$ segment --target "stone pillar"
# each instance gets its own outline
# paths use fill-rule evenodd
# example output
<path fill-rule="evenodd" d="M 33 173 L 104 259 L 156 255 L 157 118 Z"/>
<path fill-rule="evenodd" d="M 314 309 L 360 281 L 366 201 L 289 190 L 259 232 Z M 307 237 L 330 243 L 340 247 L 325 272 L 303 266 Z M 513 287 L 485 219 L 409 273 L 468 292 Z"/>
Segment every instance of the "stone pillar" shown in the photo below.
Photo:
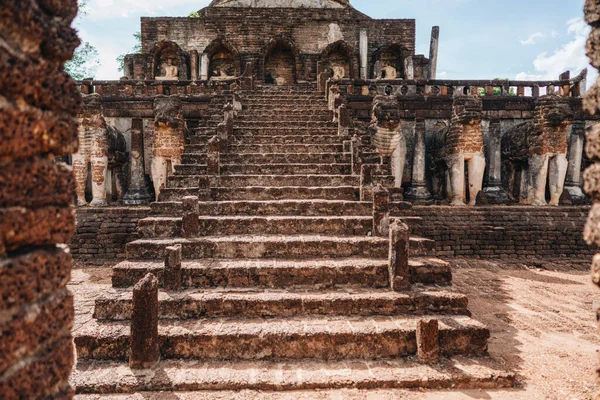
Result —
<path fill-rule="evenodd" d="M 410 289 L 409 251 L 409 241 L 410 231 L 408 226 L 397 219 L 390 227 L 389 232 L 389 273 L 391 289 L 395 291 L 401 291 Z"/>
<path fill-rule="evenodd" d="M 352 119 L 346 105 L 342 104 L 338 109 L 338 136 L 348 136 L 350 128 L 352 124 Z"/>
<path fill-rule="evenodd" d="M 373 227 L 372 232 L 373 236 L 382 237 L 387 237 L 389 234 L 390 212 L 389 204 L 390 200 L 390 195 L 388 191 L 380 185 L 379 185 L 373 189 Z"/>
<path fill-rule="evenodd" d="M 209 70 L 208 72 L 210 62 L 208 54 L 204 53 L 201 57 L 200 66 L 200 79 L 203 80 L 208 80 L 208 76 Z"/>
<path fill-rule="evenodd" d="M 220 175 L 220 151 L 221 147 L 220 140 L 217 136 L 215 136 L 209 140 L 207 146 L 207 174 L 209 175 L 216 176 Z"/>
<path fill-rule="evenodd" d="M 439 26 L 434 26 L 432 29 L 430 48 L 430 54 L 429 59 L 430 61 L 428 71 L 428 79 L 435 80 L 437 76 L 437 68 L 439 45 L 439 40 L 440 30 Z"/>
<path fill-rule="evenodd" d="M 198 59 L 199 55 L 197 50 L 191 50 L 190 53 L 190 62 L 191 76 L 191 80 L 194 81 L 198 80 Z"/>
<path fill-rule="evenodd" d="M 128 190 L 123 199 L 124 205 L 140 205 L 149 203 L 152 199 L 149 189 L 146 182 L 144 168 L 144 152 L 143 129 L 143 120 L 139 118 L 132 119 L 131 136 L 131 147 L 130 170 L 130 182 Z"/>
<path fill-rule="evenodd" d="M 76 33 L 70 26 L 77 13 L 77 2 L 73 0 L 41 2 L 3 1 L 0 6 L 0 54 L 0 96 L 2 103 L 0 114 L 0 251 L 0 344 L 0 399 L 73 399 L 73 391 L 68 381 L 75 358 L 71 332 L 74 316 L 73 297 L 67 289 L 72 267 L 72 256 L 64 243 L 69 243 L 75 231 L 74 211 L 70 206 L 75 194 L 75 181 L 72 170 L 61 163 L 55 163 L 55 157 L 65 157 L 76 152 L 78 147 L 77 116 L 81 106 L 81 96 L 74 81 L 63 71 L 63 67 L 79 43 Z"/>
<path fill-rule="evenodd" d="M 165 290 L 177 290 L 181 289 L 182 283 L 182 273 L 181 269 L 182 263 L 182 244 L 177 245 L 166 248 L 165 265 L 163 273 L 163 286 Z"/>
<path fill-rule="evenodd" d="M 565 186 L 564 190 L 568 193 L 572 204 L 582 203 L 586 198 L 582 190 L 581 175 L 581 171 L 583 156 L 585 125 L 585 121 L 573 121 L 571 128 L 571 136 L 569 149 L 568 166 Z"/>
<path fill-rule="evenodd" d="M 199 233 L 199 198 L 196 196 L 187 196 L 182 198 L 183 208 L 182 231 L 182 236 L 185 238 L 193 238 L 198 237 Z"/>
<path fill-rule="evenodd" d="M 410 56 L 405 59 L 404 63 L 405 73 L 406 80 L 415 80 L 414 62 L 413 58 Z"/>
<path fill-rule="evenodd" d="M 149 369 L 159 362 L 160 358 L 159 340 L 158 333 L 158 313 L 159 309 L 158 294 L 158 280 L 153 274 L 148 274 L 134 286 L 133 293 L 133 305 L 131 325 L 130 353 L 129 364 L 132 369 Z"/>
<path fill-rule="evenodd" d="M 415 131 L 415 139 L 412 172 L 412 182 L 410 187 L 406 194 L 406 198 L 413 201 L 421 201 L 431 199 L 431 194 L 427 188 L 426 179 L 426 155 L 425 132 L 425 120 L 419 117 L 415 122 L 414 133 Z"/>
<path fill-rule="evenodd" d="M 361 29 L 360 32 L 359 48 L 360 54 L 360 78 L 364 80 L 368 79 L 368 33 L 366 29 Z"/>
<path fill-rule="evenodd" d="M 418 321 L 416 334 L 417 346 L 417 356 L 421 362 L 427 363 L 438 362 L 440 354 L 439 335 L 439 324 L 438 320 L 432 319 L 430 320 L 422 320 Z"/>
<path fill-rule="evenodd" d="M 353 135 L 351 142 L 351 159 L 352 175 L 356 176 L 361 175 L 361 168 L 362 162 L 361 153 L 362 143 L 360 138 L 356 135 Z"/>
<path fill-rule="evenodd" d="M 487 164 L 488 167 L 486 185 L 483 190 L 488 202 L 492 204 L 507 204 L 511 201 L 509 197 L 502 185 L 502 170 L 501 147 L 502 133 L 500 120 L 492 120 L 489 127 L 487 157 L 488 157 Z"/>

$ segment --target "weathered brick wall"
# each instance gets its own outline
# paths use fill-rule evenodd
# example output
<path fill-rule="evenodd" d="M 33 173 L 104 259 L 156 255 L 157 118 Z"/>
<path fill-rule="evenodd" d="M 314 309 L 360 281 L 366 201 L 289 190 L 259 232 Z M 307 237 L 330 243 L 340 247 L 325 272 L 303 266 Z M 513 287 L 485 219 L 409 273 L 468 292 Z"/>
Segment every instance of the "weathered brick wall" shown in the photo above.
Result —
<path fill-rule="evenodd" d="M 76 117 L 82 99 L 74 82 L 63 70 L 64 62 L 70 58 L 79 43 L 76 33 L 70 26 L 77 12 L 77 2 L 73 0 L 3 0 L 0 4 L 0 124 L 0 315 L 0 396 L 3 400 L 24 399 L 71 399 L 73 394 L 68 381 L 74 359 L 71 331 L 74 317 L 73 298 L 66 286 L 70 278 L 72 260 L 68 251 L 59 244 L 68 242 L 74 233 L 74 216 L 69 204 L 75 194 L 75 181 L 71 170 L 54 162 L 55 156 L 66 156 L 78 150 Z"/>
<path fill-rule="evenodd" d="M 149 215 L 151 209 L 144 207 L 84 208 L 76 208 L 76 233 L 70 244 L 73 257 L 78 261 L 94 263 L 101 263 L 125 258 L 125 245 L 138 238 L 137 229 L 138 221 Z"/>
<path fill-rule="evenodd" d="M 414 233 L 435 240 L 439 256 L 453 257 L 457 256 L 494 258 L 529 257 L 559 257 L 564 256 L 582 258 L 593 255 L 594 251 L 588 247 L 583 239 L 582 232 L 590 207 L 522 207 L 518 206 L 506 207 L 497 206 L 470 208 L 415 206 L 412 215 L 421 217 L 421 221 L 416 221 L 411 224 Z"/>

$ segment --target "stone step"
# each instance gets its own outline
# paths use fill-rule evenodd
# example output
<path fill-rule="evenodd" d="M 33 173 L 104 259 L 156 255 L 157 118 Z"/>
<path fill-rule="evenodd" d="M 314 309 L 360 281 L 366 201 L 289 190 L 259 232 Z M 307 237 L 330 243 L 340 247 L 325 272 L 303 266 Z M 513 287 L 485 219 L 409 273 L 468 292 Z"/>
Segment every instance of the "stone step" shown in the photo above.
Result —
<path fill-rule="evenodd" d="M 335 288 L 364 288 L 373 289 L 389 287 L 388 258 L 375 259 L 342 258 L 336 259 L 289 260 L 281 259 L 248 259 L 226 260 L 209 259 L 182 261 L 182 284 L 184 288 L 230 288 L 301 289 L 310 291 Z M 413 284 L 451 285 L 452 275 L 450 264 L 435 257 L 411 257 L 409 261 L 410 279 Z M 149 273 L 156 275 L 161 285 L 164 267 L 164 262 L 152 261 L 124 261 L 113 267 L 112 284 L 114 288 L 124 288 L 131 287 Z"/>
<path fill-rule="evenodd" d="M 235 121 L 235 127 L 239 129 L 250 129 L 273 128 L 282 128 L 284 129 L 293 126 L 297 128 L 313 129 L 318 128 L 335 128 L 338 126 L 332 122 L 314 121 L 309 120 L 305 121 L 300 121 L 262 120 L 258 119 L 254 120 Z"/>
<path fill-rule="evenodd" d="M 208 217 L 199 217 L 200 226 L 199 231 L 201 236 L 238 235 L 270 235 L 285 234 L 289 235 L 304 234 L 338 235 L 345 236 L 366 236 L 372 231 L 373 217 L 353 217 L 349 216 L 337 217 L 324 217 L 274 216 L 263 217 L 253 216 L 220 216 Z M 177 217 L 150 217 L 138 221 L 138 231 L 142 238 L 165 238 L 182 236 L 182 219 Z"/>
<path fill-rule="evenodd" d="M 338 163 L 340 164 L 227 164 L 221 165 L 221 175 L 240 175 L 244 174 L 259 175 L 349 175 L 351 172 L 351 164 Z M 207 171 L 207 164 L 181 164 L 175 170 L 173 175 L 206 175 Z"/>
<path fill-rule="evenodd" d="M 389 389 L 479 389 L 510 388 L 516 384 L 516 375 L 508 372 L 497 362 L 487 357 L 470 358 L 459 356 L 451 360 L 443 358 L 437 363 L 429 365 L 410 359 L 402 359 L 375 361 L 348 360 L 339 362 L 325 361 L 238 361 L 233 365 L 227 361 L 200 362 L 196 361 L 161 361 L 154 370 L 131 370 L 126 362 L 78 361 L 71 378 L 71 384 L 78 394 L 77 400 L 123 400 L 149 398 L 149 393 L 127 396 L 137 392 L 178 392 L 182 399 L 192 400 L 223 399 L 250 400 L 303 400 L 314 399 L 318 389 L 318 398 L 325 400 L 351 399 L 356 400 L 399 399 L 407 395 L 404 391 L 397 393 Z M 120 393 L 127 397 L 115 397 L 106 393 Z M 366 392 L 356 392 L 361 388 Z M 383 393 L 379 388 L 387 389 Z"/>
<path fill-rule="evenodd" d="M 299 115 L 285 115 L 285 114 L 277 116 L 264 116 L 260 114 L 250 114 L 248 115 L 240 115 L 235 118 L 235 124 L 253 123 L 258 122 L 265 122 L 269 123 L 278 122 L 285 124 L 293 125 L 298 124 L 303 125 L 309 123 L 327 123 L 332 122 L 332 116 L 328 115 L 305 116 Z"/>
<path fill-rule="evenodd" d="M 312 128 L 291 126 L 293 127 L 265 127 L 261 128 L 257 127 L 252 128 L 248 127 L 241 128 L 239 127 L 234 127 L 234 137 L 242 136 L 318 136 L 329 136 L 338 134 L 338 127 L 324 127 Z"/>
<path fill-rule="evenodd" d="M 281 144 L 231 144 L 227 146 L 227 152 L 235 154 L 258 153 L 306 153 L 310 154 L 327 153 L 343 153 L 343 143 L 331 144 L 301 144 L 283 143 Z"/>
<path fill-rule="evenodd" d="M 316 185 L 323 188 L 328 187 L 359 186 L 360 177 L 349 175 L 225 175 L 211 178 L 211 187 L 226 188 L 249 187 L 259 186 L 262 187 L 282 187 L 286 186 L 305 187 L 312 187 Z M 178 175 L 169 177 L 169 187 L 176 188 L 182 188 L 198 186 L 198 181 L 203 177 L 199 175 Z"/>
<path fill-rule="evenodd" d="M 164 259 L 166 247 L 181 244 L 183 248 L 183 259 L 215 258 L 220 259 L 245 259 L 268 258 L 297 259 L 326 258 L 387 258 L 389 252 L 388 239 L 376 237 L 347 236 L 303 235 L 238 235 L 234 236 L 214 236 L 186 239 L 181 238 L 159 239 L 140 239 L 126 244 L 127 260 L 159 260 Z M 410 237 L 410 254 L 414 256 L 433 255 L 435 242 L 424 238 Z"/>
<path fill-rule="evenodd" d="M 359 199 L 359 188 L 350 186 L 338 187 L 296 187 L 292 186 L 280 187 L 260 187 L 255 186 L 251 187 L 224 188 L 220 187 L 210 189 L 210 198 L 215 201 L 252 200 L 290 200 L 294 199 L 301 200 L 313 199 L 332 200 L 343 200 L 350 201 Z M 199 192 L 199 187 L 188 187 L 186 188 L 165 188 L 160 192 L 159 201 L 163 202 L 175 201 L 179 201 L 186 196 L 197 196 Z"/>
<path fill-rule="evenodd" d="M 372 216 L 372 202 L 343 201 L 335 200 L 276 200 L 274 201 L 219 201 L 199 202 L 199 206 L 201 215 L 210 215 L 214 216 L 229 215 L 268 216 Z M 182 216 L 182 202 L 157 202 L 150 205 L 154 214 L 165 216 Z M 406 210 L 410 208 L 410 203 L 404 203 Z"/>
<path fill-rule="evenodd" d="M 353 290 L 296 292 L 285 290 L 256 291 L 226 290 L 218 289 L 200 290 L 195 289 L 182 292 L 159 292 L 159 318 L 177 320 L 227 318 L 251 319 L 256 318 L 285 318 L 313 316 L 387 316 L 410 315 L 463 315 L 470 316 L 467 297 L 453 292 L 437 290 L 415 290 L 403 293 L 398 293 L 388 290 Z M 132 291 L 124 289 L 114 290 L 109 293 L 105 293 L 95 301 L 94 318 L 103 321 L 117 321 L 130 320 L 132 311 Z"/>
<path fill-rule="evenodd" d="M 182 164 L 194 165 L 198 165 L 202 164 L 206 165 L 207 161 L 207 157 L 206 153 L 183 153 L 181 159 Z M 176 165 L 175 170 L 177 170 L 177 166 Z"/>
<path fill-rule="evenodd" d="M 270 108 L 272 109 L 250 107 L 250 108 L 244 110 L 238 114 L 238 118 L 243 117 L 270 118 L 279 118 L 286 119 L 289 117 L 304 117 L 304 119 L 311 119 L 315 117 L 322 117 L 328 120 L 332 120 L 332 112 L 325 108 L 303 109 L 291 108 L 293 109 L 277 108 Z"/>
<path fill-rule="evenodd" d="M 278 135 L 244 135 L 237 133 L 229 138 L 230 143 L 236 145 L 258 145 L 262 144 L 266 145 L 275 144 L 281 145 L 282 144 L 313 144 L 336 145 L 342 145 L 345 140 L 350 140 L 349 137 L 334 135 Z M 190 144 L 206 144 L 207 142 L 213 136 L 207 135 L 198 135 L 190 137 Z"/>
<path fill-rule="evenodd" d="M 307 164 L 311 163 L 318 164 L 325 164 L 350 163 L 350 154 L 335 152 L 333 153 L 319 153 L 315 154 L 299 153 L 250 153 L 238 154 L 228 153 L 222 154 L 222 164 Z"/>
<path fill-rule="evenodd" d="M 416 326 L 421 317 L 413 316 L 391 317 L 314 317 L 279 319 L 261 319 L 239 320 L 232 319 L 171 321 L 159 321 L 159 346 L 162 359 L 227 360 L 338 360 L 396 358 L 410 357 L 416 355 Z M 130 339 L 130 323 L 125 321 L 115 322 L 100 322 L 92 320 L 73 332 L 78 359 L 113 360 L 127 361 Z M 490 333 L 484 325 L 466 316 L 444 316 L 434 316 L 440 322 L 439 339 L 441 356 L 468 355 L 486 355 L 487 343 Z"/>

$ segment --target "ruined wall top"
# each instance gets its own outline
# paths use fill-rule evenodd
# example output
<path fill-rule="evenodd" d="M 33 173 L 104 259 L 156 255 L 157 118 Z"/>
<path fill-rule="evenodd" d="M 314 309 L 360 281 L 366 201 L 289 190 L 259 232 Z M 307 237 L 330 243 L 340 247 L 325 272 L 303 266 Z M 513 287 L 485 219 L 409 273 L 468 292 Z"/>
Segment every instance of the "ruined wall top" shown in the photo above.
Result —
<path fill-rule="evenodd" d="M 263 8 L 350 8 L 351 6 L 349 0 L 214 0 L 208 7 L 240 7 Z"/>

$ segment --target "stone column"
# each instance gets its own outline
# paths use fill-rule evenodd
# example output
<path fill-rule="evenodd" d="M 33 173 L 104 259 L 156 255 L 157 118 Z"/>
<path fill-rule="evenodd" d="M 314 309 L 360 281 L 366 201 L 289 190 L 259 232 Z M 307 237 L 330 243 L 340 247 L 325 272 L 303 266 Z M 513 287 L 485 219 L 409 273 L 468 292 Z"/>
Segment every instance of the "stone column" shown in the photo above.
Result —
<path fill-rule="evenodd" d="M 197 50 L 191 50 L 190 53 L 190 62 L 191 76 L 191 80 L 194 81 L 198 80 L 198 59 L 199 55 Z"/>
<path fill-rule="evenodd" d="M 203 80 L 208 80 L 209 59 L 208 54 L 204 53 L 201 57 L 200 66 L 200 79 Z"/>
<path fill-rule="evenodd" d="M 198 237 L 199 233 L 199 198 L 196 196 L 187 196 L 182 199 L 183 210 L 182 227 L 182 236 L 185 238 L 193 238 Z"/>
<path fill-rule="evenodd" d="M 428 72 L 428 79 L 435 80 L 437 76 L 437 68 L 439 45 L 439 40 L 440 30 L 439 26 L 434 26 L 432 29 L 430 48 L 430 54 L 429 58 L 430 62 Z"/>
<path fill-rule="evenodd" d="M 414 133 L 415 131 L 415 139 L 412 172 L 412 182 L 410 187 L 406 194 L 407 199 L 415 201 L 431 199 L 431 194 L 427 188 L 426 179 L 426 156 L 425 133 L 425 120 L 419 117 L 415 122 Z"/>
<path fill-rule="evenodd" d="M 158 332 L 158 312 L 159 308 L 158 295 L 158 280 L 153 274 L 148 274 L 134 286 L 133 293 L 133 305 L 131 325 L 130 354 L 129 364 L 131 368 L 138 369 L 145 369 L 152 368 L 160 359 L 160 354 Z"/>
<path fill-rule="evenodd" d="M 433 319 L 429 320 L 420 320 L 417 325 L 417 330 L 416 334 L 417 342 L 417 355 L 420 361 L 426 363 L 439 361 L 440 352 L 439 337 L 439 324 L 438 320 Z"/>
<path fill-rule="evenodd" d="M 364 80 L 368 79 L 368 34 L 366 29 L 361 29 L 360 32 L 359 49 L 360 47 L 360 78 Z"/>
<path fill-rule="evenodd" d="M 379 185 L 373 189 L 373 227 L 372 232 L 373 236 L 381 237 L 385 237 L 389 235 L 390 208 L 389 207 L 390 195 L 388 191 L 380 185 Z"/>
<path fill-rule="evenodd" d="M 404 60 L 405 76 L 406 80 L 414 80 L 415 76 L 414 67 L 414 62 L 413 58 L 410 56 Z"/>
<path fill-rule="evenodd" d="M 483 190 L 486 196 L 488 203 L 495 204 L 506 204 L 510 202 L 510 199 L 502 185 L 502 177 L 501 173 L 502 169 L 501 150 L 501 145 L 502 133 L 500 120 L 492 120 L 490 123 L 488 137 L 487 161 L 488 173 L 486 185 Z"/>
<path fill-rule="evenodd" d="M 137 205 L 148 204 L 153 198 L 147 185 L 145 177 L 144 166 L 144 152 L 143 129 L 143 120 L 139 118 L 132 119 L 131 136 L 131 147 L 130 170 L 130 182 L 128 190 L 123 199 L 124 205 Z"/>
<path fill-rule="evenodd" d="M 565 190 L 568 194 L 572 203 L 576 204 L 585 200 L 585 196 L 582 190 L 581 173 L 583 154 L 585 127 L 585 121 L 574 121 L 571 127 L 571 136 L 568 161 L 568 166 L 565 186 Z"/>
<path fill-rule="evenodd" d="M 182 244 L 177 245 L 166 248 L 165 265 L 163 273 L 163 286 L 165 290 L 179 290 L 182 285 L 182 276 L 181 272 L 182 262 Z"/>

